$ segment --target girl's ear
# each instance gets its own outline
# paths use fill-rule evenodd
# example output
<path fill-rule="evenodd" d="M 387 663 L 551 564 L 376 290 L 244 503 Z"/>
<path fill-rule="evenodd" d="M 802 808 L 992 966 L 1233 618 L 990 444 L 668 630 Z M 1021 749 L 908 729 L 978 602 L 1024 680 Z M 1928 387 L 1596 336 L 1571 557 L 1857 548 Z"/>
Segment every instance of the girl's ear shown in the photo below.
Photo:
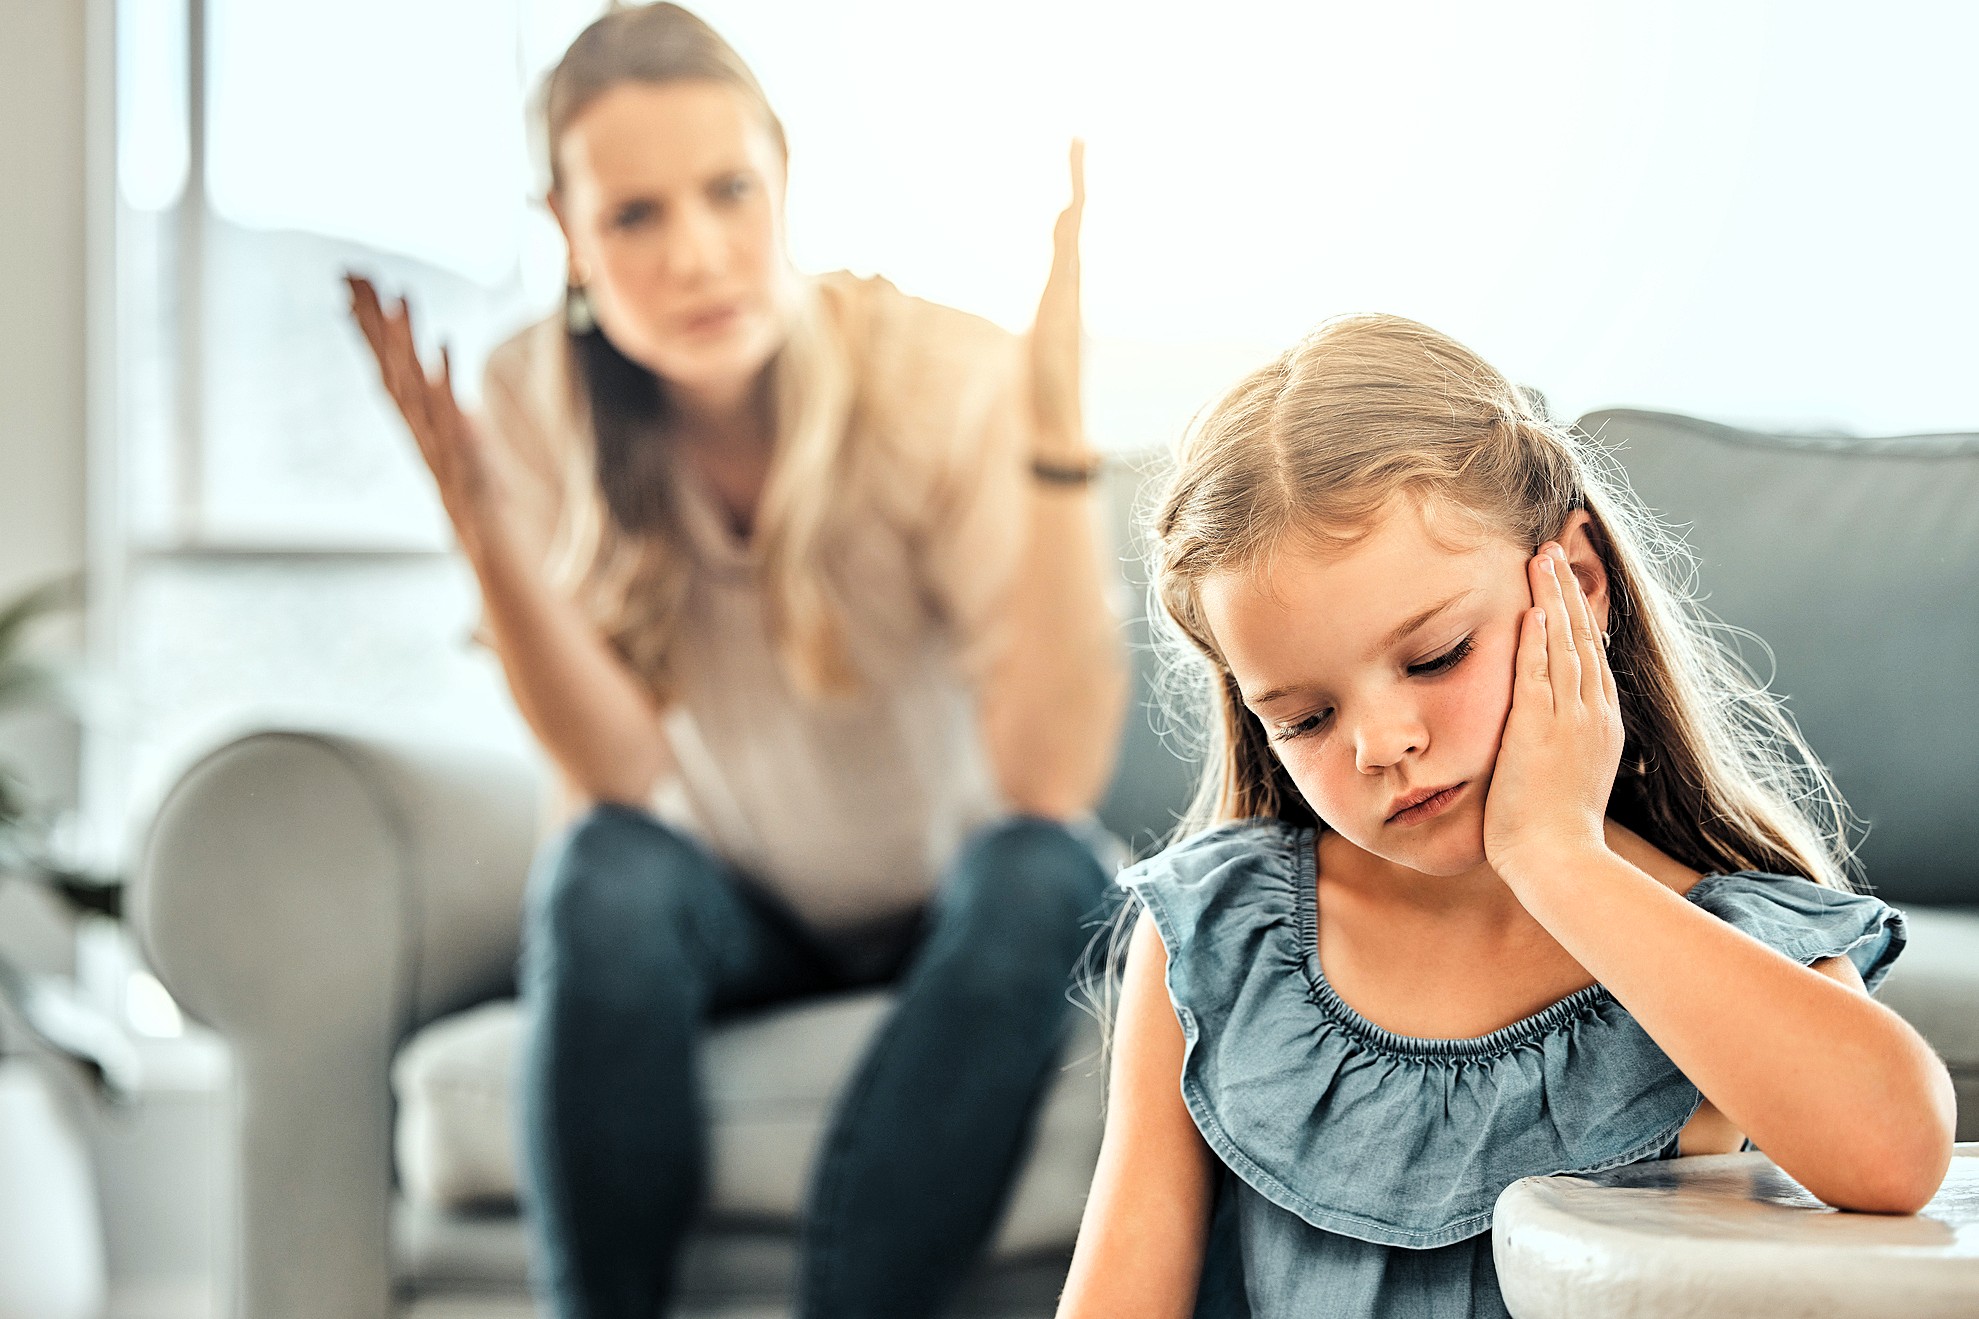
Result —
<path fill-rule="evenodd" d="M 1589 511 L 1580 509 L 1573 512 L 1556 539 L 1566 551 L 1568 562 L 1588 602 L 1596 624 L 1605 631 L 1610 628 L 1610 602 L 1608 572 L 1597 541 L 1598 534 Z"/>

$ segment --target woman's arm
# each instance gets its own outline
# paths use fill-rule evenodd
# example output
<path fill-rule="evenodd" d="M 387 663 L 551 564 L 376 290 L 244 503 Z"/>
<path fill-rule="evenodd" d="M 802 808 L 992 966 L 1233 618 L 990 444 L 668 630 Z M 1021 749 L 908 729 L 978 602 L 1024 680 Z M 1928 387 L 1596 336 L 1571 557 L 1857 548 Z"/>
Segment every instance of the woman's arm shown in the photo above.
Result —
<path fill-rule="evenodd" d="M 1108 600 L 1109 576 L 1102 558 L 1096 483 L 1061 484 L 1033 478 L 1029 487 L 1025 544 L 1005 603 L 1004 644 L 984 683 L 981 719 L 987 749 L 1005 797 L 1019 811 L 1060 820 L 1096 806 L 1110 779 L 1130 690 L 1120 626 Z M 1080 397 L 1079 233 L 1084 197 L 1081 144 L 1072 150 L 1073 200 L 1056 222 L 1053 264 L 1030 337 L 1034 459 L 1058 468 L 1091 470 L 1097 465 L 1085 438 Z"/>
<path fill-rule="evenodd" d="M 549 587 L 538 548 L 524 532 L 513 495 L 515 474 L 503 470 L 501 452 L 457 406 L 444 351 L 439 375 L 429 376 L 418 356 L 405 303 L 386 311 L 368 281 L 352 277 L 352 311 L 377 358 L 384 383 L 406 421 L 435 480 L 458 541 L 480 584 L 488 628 L 519 710 L 544 748 L 574 788 L 595 800 L 641 805 L 673 766 L 660 712 L 644 688 L 576 605 Z"/>
<path fill-rule="evenodd" d="M 549 587 L 539 562 L 528 553 L 511 523 L 492 518 L 489 525 L 459 539 L 482 588 L 486 625 L 520 713 L 573 789 L 594 801 L 644 806 L 656 785 L 675 768 L 660 712 L 644 687 L 575 604 Z"/>
<path fill-rule="evenodd" d="M 1215 1162 L 1183 1104 L 1179 1086 L 1185 1041 L 1165 990 L 1166 953 L 1151 919 L 1143 913 L 1131 938 L 1116 1021 L 1106 1127 L 1099 1159 L 1057 1316 L 1061 1319 L 1186 1319 L 1193 1313 L 1213 1202 Z"/>
<path fill-rule="evenodd" d="M 1523 624 L 1510 713 L 1486 805 L 1485 843 L 1489 862 L 1526 908 L 1573 957 L 1623 1004 L 1670 1059 L 1732 1123 L 1809 1191 L 1837 1207 L 1897 1213 L 1916 1212 L 1937 1191 L 1950 1161 L 1956 1103 L 1947 1071 L 1915 1029 L 1869 997 L 1846 957 L 1804 967 L 1707 912 L 1606 847 L 1599 803 L 1606 801 L 1622 739 L 1614 678 L 1587 600 L 1564 555 L 1546 546 L 1528 567 L 1535 604 Z"/>

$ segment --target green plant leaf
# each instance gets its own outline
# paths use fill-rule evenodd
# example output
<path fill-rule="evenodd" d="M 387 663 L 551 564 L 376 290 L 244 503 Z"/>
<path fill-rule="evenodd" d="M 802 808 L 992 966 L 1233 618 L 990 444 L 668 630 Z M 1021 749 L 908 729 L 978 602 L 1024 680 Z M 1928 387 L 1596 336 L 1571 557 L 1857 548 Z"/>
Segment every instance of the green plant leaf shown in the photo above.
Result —
<path fill-rule="evenodd" d="M 53 699 L 65 704 L 70 696 L 63 673 L 48 665 L 19 656 L 0 660 L 0 709 Z"/>
<path fill-rule="evenodd" d="M 0 609 L 0 660 L 10 659 L 27 626 L 37 618 L 79 604 L 83 597 L 83 576 L 78 573 L 55 578 L 29 590 Z"/>

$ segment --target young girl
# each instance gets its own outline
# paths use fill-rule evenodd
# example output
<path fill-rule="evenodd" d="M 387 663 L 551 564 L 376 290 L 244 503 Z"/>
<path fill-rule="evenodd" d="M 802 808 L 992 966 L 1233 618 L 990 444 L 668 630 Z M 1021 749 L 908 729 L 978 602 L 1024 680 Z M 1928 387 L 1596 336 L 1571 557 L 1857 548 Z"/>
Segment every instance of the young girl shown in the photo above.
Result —
<path fill-rule="evenodd" d="M 1514 1179 L 1741 1148 L 1748 1139 L 1823 1200 L 1843 1208 L 1907 1214 L 1929 1200 L 1949 1164 L 1954 1104 L 1946 1070 L 1912 1028 L 1868 997 L 1904 943 L 1902 916 L 1844 879 L 1841 805 L 1784 718 L 1709 639 L 1667 574 L 1677 551 L 1585 447 L 1474 354 L 1433 330 L 1390 316 L 1333 321 L 1226 395 L 1186 443 L 1155 523 L 1157 588 L 1166 613 L 1207 667 L 1217 735 L 1191 825 L 1206 827 L 1121 877 L 1142 905 L 1120 987 L 1107 1133 L 1060 1316 L 1188 1314 L 1502 1316 L 1490 1245 L 1491 1208 Z"/>

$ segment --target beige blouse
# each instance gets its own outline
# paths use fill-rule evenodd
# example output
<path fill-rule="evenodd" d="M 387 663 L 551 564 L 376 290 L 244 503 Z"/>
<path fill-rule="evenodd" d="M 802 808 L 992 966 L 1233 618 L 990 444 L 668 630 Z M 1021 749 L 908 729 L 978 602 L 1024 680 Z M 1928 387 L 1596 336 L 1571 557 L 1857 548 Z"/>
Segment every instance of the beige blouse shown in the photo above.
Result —
<path fill-rule="evenodd" d="M 824 931 L 883 922 L 924 900 L 966 833 L 1003 808 L 977 728 L 974 691 L 996 647 L 1001 598 L 1022 547 L 1029 434 L 1019 340 L 980 318 L 902 294 L 886 281 L 840 273 L 815 282 L 824 317 L 847 349 L 856 393 L 848 444 L 850 497 L 827 569 L 845 607 L 844 642 L 865 683 L 858 694 L 813 701 L 794 688 L 768 629 L 756 547 L 735 535 L 712 492 L 690 473 L 678 478 L 679 518 L 695 562 L 678 645 L 679 696 L 665 722 L 679 773 L 660 785 L 651 803 L 655 815 L 697 836 Z M 572 565 L 559 562 L 558 545 L 595 488 L 588 429 L 574 401 L 561 316 L 552 316 L 509 339 L 489 358 L 483 403 L 487 434 L 512 458 L 518 508 L 559 590 L 572 591 Z"/>

